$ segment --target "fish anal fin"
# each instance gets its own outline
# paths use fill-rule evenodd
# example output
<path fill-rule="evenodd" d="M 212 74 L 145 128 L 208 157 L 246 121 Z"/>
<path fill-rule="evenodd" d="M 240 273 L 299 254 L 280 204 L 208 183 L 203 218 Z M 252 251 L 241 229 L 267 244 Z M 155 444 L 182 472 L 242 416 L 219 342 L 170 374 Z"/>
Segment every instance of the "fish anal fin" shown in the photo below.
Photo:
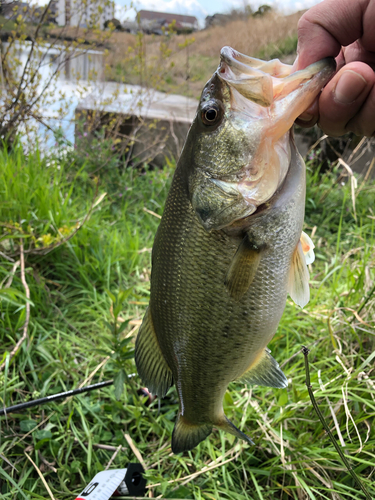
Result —
<path fill-rule="evenodd" d="M 240 381 L 254 385 L 259 385 L 276 388 L 285 388 L 288 384 L 287 379 L 276 360 L 272 357 L 268 348 L 266 348 L 257 359 L 256 362 L 251 364 L 250 368 L 239 377 Z"/>
<path fill-rule="evenodd" d="M 135 352 L 135 361 L 138 372 L 143 382 L 151 393 L 163 398 L 173 382 L 171 370 L 165 360 L 159 345 L 153 324 L 150 308 L 148 306 L 143 321 L 136 339 Z"/>
<path fill-rule="evenodd" d="M 292 263 L 290 271 L 287 290 L 294 302 L 302 308 L 309 302 L 310 296 L 309 281 L 310 275 L 307 267 L 306 260 L 302 247 L 301 241 L 299 241 L 292 257 Z"/>
<path fill-rule="evenodd" d="M 231 296 L 238 300 L 242 298 L 250 286 L 256 274 L 262 254 L 262 249 L 257 247 L 250 243 L 248 236 L 246 235 L 239 246 L 235 254 L 229 267 L 225 281 L 225 284 Z"/>
<path fill-rule="evenodd" d="M 215 423 L 215 427 L 216 427 L 221 430 L 229 433 L 233 435 L 242 440 L 246 441 L 249 445 L 254 445 L 254 443 L 251 439 L 250 437 L 249 437 L 239 429 L 224 415 L 223 416 L 223 417 L 219 423 Z"/>
<path fill-rule="evenodd" d="M 176 454 L 191 450 L 212 433 L 212 425 L 208 424 L 190 424 L 179 412 L 174 428 L 172 436 L 172 451 Z"/>

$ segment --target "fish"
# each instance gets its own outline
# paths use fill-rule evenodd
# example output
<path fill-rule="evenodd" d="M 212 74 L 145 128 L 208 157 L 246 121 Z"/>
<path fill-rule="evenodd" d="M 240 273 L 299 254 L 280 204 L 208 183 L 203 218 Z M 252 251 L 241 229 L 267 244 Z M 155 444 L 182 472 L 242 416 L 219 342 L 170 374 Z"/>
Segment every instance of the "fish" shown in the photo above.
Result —
<path fill-rule="evenodd" d="M 163 398 L 174 383 L 179 399 L 179 409 L 172 436 L 172 452 L 179 453 L 191 450 L 210 435 L 214 428 L 225 431 L 251 444 L 252 440 L 227 418 L 223 409 L 223 399 L 229 383 L 235 381 L 284 389 L 289 382 L 267 347 L 276 331 L 285 307 L 288 293 L 301 308 L 309 301 L 309 265 L 314 259 L 313 242 L 302 230 L 305 200 L 305 165 L 296 148 L 292 129 L 295 119 L 308 108 L 335 72 L 335 61 L 330 57 L 292 74 L 291 67 L 276 60 L 264 61 L 244 55 L 229 47 L 221 49 L 219 66 L 204 88 L 175 171 L 161 221 L 156 234 L 152 251 L 150 300 L 136 339 L 135 362 L 140 377 L 151 393 Z"/>

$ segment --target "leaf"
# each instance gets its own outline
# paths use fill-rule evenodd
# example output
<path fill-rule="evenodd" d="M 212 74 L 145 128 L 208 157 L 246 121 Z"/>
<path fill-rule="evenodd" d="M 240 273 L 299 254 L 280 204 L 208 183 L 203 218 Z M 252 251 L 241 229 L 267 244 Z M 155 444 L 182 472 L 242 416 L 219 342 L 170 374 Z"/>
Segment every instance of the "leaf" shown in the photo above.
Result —
<path fill-rule="evenodd" d="M 128 337 L 128 338 L 123 339 L 120 344 L 120 347 L 121 349 L 128 345 L 129 343 L 132 339 L 132 337 Z"/>
<path fill-rule="evenodd" d="M 52 434 L 50 431 L 46 430 L 38 430 L 40 431 L 36 431 L 35 434 L 36 439 L 41 440 L 46 440 L 52 438 Z"/>
<path fill-rule="evenodd" d="M 132 292 L 132 288 L 129 288 L 129 289 L 119 292 L 118 296 L 118 300 L 119 304 L 123 304 L 123 303 L 128 297 Z"/>
<path fill-rule="evenodd" d="M 101 441 L 109 442 L 112 441 L 113 436 L 112 432 L 108 431 L 104 431 L 101 433 L 100 440 Z"/>
<path fill-rule="evenodd" d="M 173 491 L 166 495 L 165 494 L 165 498 L 182 499 L 192 499 L 191 492 L 186 486 L 180 486 L 179 488 Z"/>
<path fill-rule="evenodd" d="M 121 360 L 126 360 L 134 358 L 134 350 L 131 351 L 123 355 L 121 355 Z"/>
<path fill-rule="evenodd" d="M 124 385 L 126 379 L 126 375 L 124 370 L 120 370 L 116 375 L 114 379 L 115 394 L 115 398 L 119 401 L 121 397 L 123 391 Z"/>
<path fill-rule="evenodd" d="M 37 422 L 33 420 L 22 420 L 20 423 L 20 427 L 21 431 L 26 432 L 26 433 L 32 430 L 37 426 Z"/>
<path fill-rule="evenodd" d="M 113 332 L 114 328 L 114 324 L 112 324 L 106 321 L 104 321 L 105 326 L 112 332 Z"/>
<path fill-rule="evenodd" d="M 70 464 L 70 468 L 72 473 L 78 473 L 82 467 L 81 461 L 77 460 L 73 460 Z"/>
<path fill-rule="evenodd" d="M 52 440 L 48 439 L 43 439 L 38 441 L 37 441 L 35 445 L 35 450 L 40 450 L 38 449 L 42 448 L 45 443 L 48 443 Z"/>
<path fill-rule="evenodd" d="M 281 393 L 278 399 L 278 405 L 280 406 L 284 406 L 287 404 L 288 400 L 288 394 L 287 389 L 283 389 L 280 391 Z"/>
<path fill-rule="evenodd" d="M 120 334 L 125 330 L 129 323 L 129 320 L 125 320 L 127 321 L 124 321 L 118 330 L 118 334 Z"/>
<path fill-rule="evenodd" d="M 93 351 L 97 353 L 102 355 L 107 356 L 111 354 L 111 351 L 103 349 L 93 349 Z"/>
<path fill-rule="evenodd" d="M 107 289 L 105 289 L 105 291 L 109 297 L 112 302 L 114 303 L 116 302 L 116 298 L 114 294 L 113 294 Z"/>
<path fill-rule="evenodd" d="M 22 299 L 22 302 L 26 301 L 26 297 L 21 293 L 17 290 L 9 288 L 5 289 L 0 289 L 0 300 L 3 300 L 12 304 L 18 307 L 21 303 L 18 299 Z"/>
<path fill-rule="evenodd" d="M 24 326 L 26 315 L 26 307 L 22 308 L 19 316 L 15 327 L 15 331 L 17 331 L 23 324 Z"/>
<path fill-rule="evenodd" d="M 119 303 L 113 308 L 113 314 L 115 318 L 117 318 L 122 309 L 122 305 L 123 304 Z"/>
<path fill-rule="evenodd" d="M 223 404 L 226 409 L 229 406 L 233 406 L 234 402 L 232 397 L 229 391 L 228 390 L 225 394 Z"/>

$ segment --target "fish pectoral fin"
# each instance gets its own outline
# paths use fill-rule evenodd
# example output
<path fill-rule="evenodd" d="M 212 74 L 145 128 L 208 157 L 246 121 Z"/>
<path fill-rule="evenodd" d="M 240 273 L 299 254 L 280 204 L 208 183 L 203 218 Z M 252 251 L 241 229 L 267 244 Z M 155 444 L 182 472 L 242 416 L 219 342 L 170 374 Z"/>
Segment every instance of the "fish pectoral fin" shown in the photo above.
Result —
<path fill-rule="evenodd" d="M 310 277 L 301 241 L 299 241 L 292 257 L 292 265 L 290 271 L 287 290 L 294 302 L 302 308 L 309 302 L 310 296 L 309 281 Z"/>
<path fill-rule="evenodd" d="M 150 308 L 148 306 L 143 321 L 136 339 L 135 352 L 135 361 L 138 372 L 143 382 L 151 393 L 163 398 L 173 382 L 172 376 L 172 372 L 164 358 L 154 329 Z"/>
<path fill-rule="evenodd" d="M 272 357 L 268 348 L 266 348 L 256 362 L 251 365 L 251 367 L 238 379 L 242 382 L 248 383 L 252 385 L 259 385 L 276 388 L 285 388 L 288 384 L 287 379 L 276 360 Z"/>
<path fill-rule="evenodd" d="M 224 415 L 223 417 L 224 417 L 219 423 L 215 423 L 215 427 L 216 427 L 221 430 L 229 433 L 245 441 L 250 445 L 254 445 L 254 443 L 251 439 L 250 437 L 249 437 L 240 430 Z"/>
<path fill-rule="evenodd" d="M 315 246 L 313 242 L 309 236 L 303 231 L 302 232 L 300 240 L 307 265 L 312 264 L 315 260 L 315 255 L 313 250 Z"/>
<path fill-rule="evenodd" d="M 225 284 L 231 296 L 237 300 L 241 299 L 251 285 L 257 271 L 263 250 L 250 243 L 248 236 L 246 235 L 239 246 L 235 254 L 229 267 L 225 281 Z"/>
<path fill-rule="evenodd" d="M 176 454 L 191 450 L 212 433 L 212 425 L 208 424 L 191 424 L 179 413 L 175 424 L 172 436 L 172 452 Z"/>

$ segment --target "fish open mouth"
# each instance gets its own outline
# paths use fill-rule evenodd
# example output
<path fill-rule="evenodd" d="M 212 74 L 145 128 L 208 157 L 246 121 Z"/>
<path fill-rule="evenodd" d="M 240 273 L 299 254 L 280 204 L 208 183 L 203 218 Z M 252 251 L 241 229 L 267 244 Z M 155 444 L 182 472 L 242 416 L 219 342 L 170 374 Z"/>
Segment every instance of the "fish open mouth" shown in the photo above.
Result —
<path fill-rule="evenodd" d="M 226 82 L 243 96 L 265 107 L 271 106 L 274 101 L 284 98 L 310 81 L 309 90 L 310 94 L 318 92 L 329 80 L 333 75 L 336 69 L 336 64 L 333 58 L 327 58 L 310 65 L 306 69 L 291 73 L 292 66 L 281 62 L 277 59 L 266 61 L 244 55 L 229 47 L 224 47 L 221 51 L 221 60 L 217 73 L 220 79 Z M 318 80 L 313 84 L 312 79 Z"/>
<path fill-rule="evenodd" d="M 259 130 L 257 147 L 249 156 L 249 163 L 236 174 L 226 177 L 210 180 L 230 197 L 241 194 L 246 203 L 255 207 L 265 203 L 281 185 L 288 171 L 290 160 L 290 131 L 296 118 L 308 108 L 335 72 L 336 64 L 333 58 L 327 58 L 310 65 L 306 69 L 292 73 L 292 66 L 282 63 L 278 60 L 264 61 L 244 55 L 229 47 L 224 47 L 221 51 L 221 61 L 216 73 L 222 82 L 228 85 L 231 95 L 231 112 L 242 117 L 243 122 L 249 121 L 248 133 L 253 135 L 255 130 Z"/>

